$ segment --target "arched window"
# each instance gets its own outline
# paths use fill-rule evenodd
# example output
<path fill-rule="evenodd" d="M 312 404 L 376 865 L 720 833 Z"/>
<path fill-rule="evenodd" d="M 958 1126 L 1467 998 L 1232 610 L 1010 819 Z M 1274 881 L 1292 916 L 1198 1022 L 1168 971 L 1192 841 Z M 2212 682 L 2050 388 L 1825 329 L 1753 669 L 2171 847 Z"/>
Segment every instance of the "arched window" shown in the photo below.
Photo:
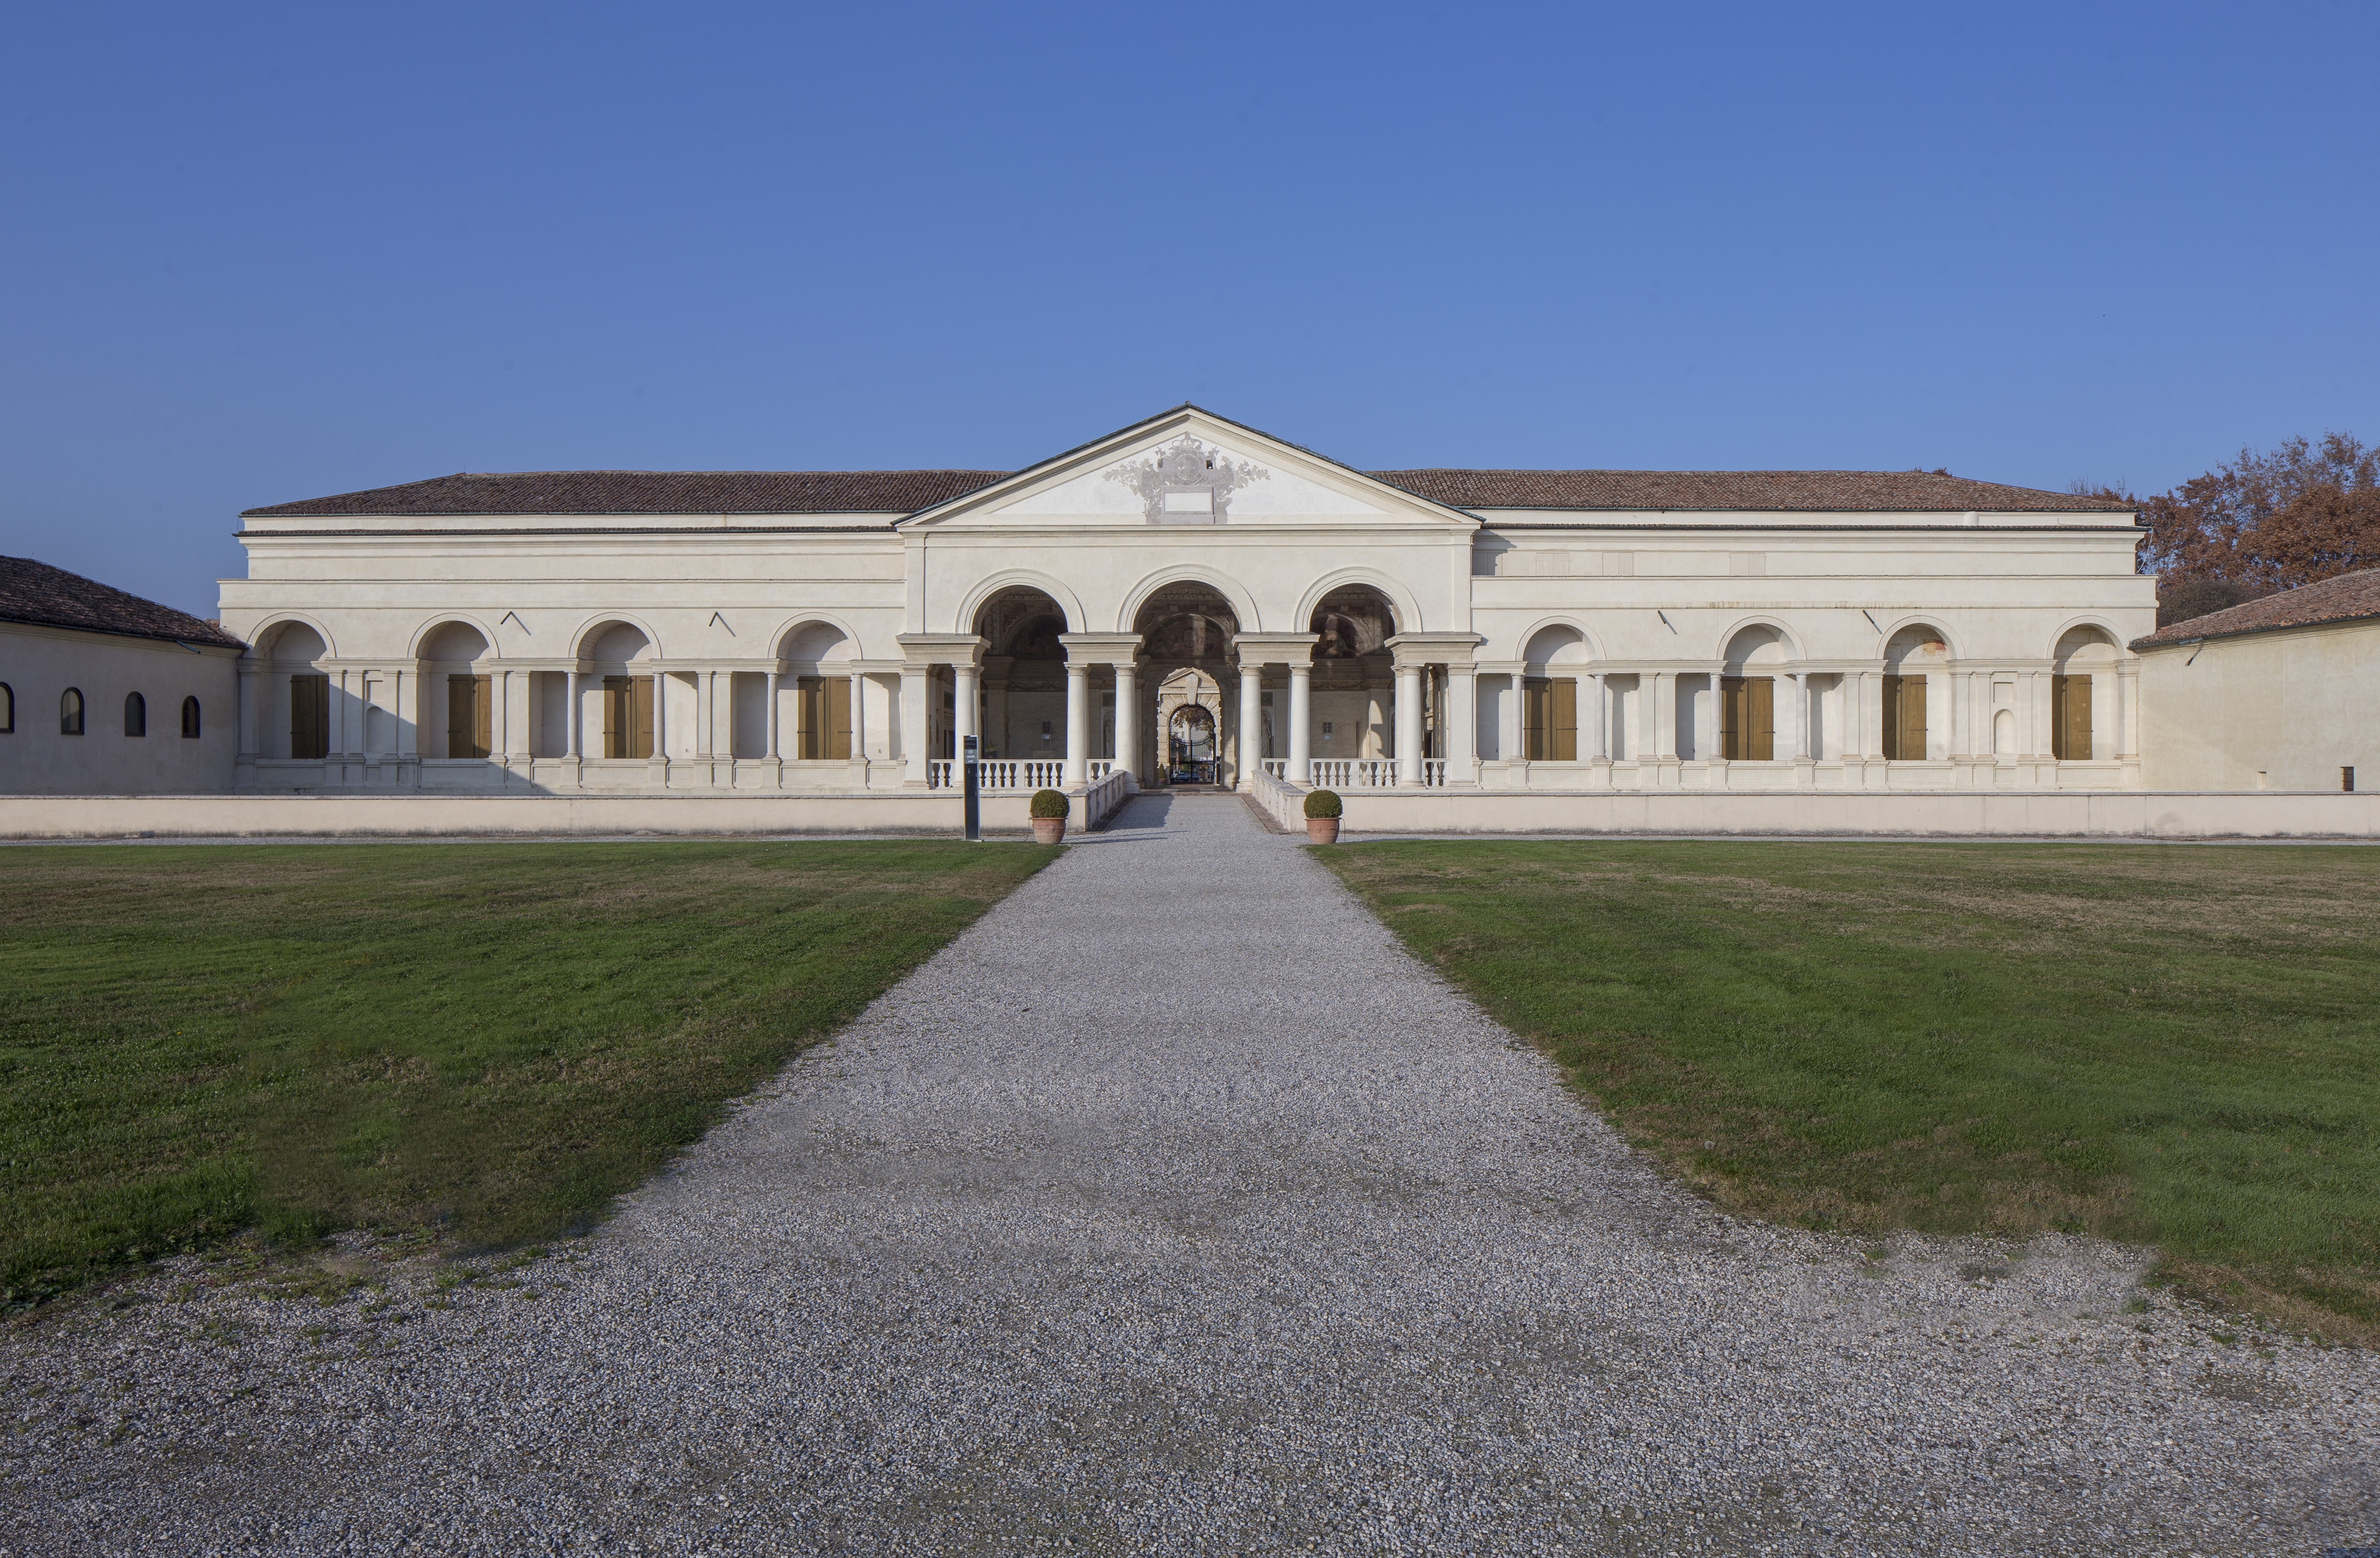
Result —
<path fill-rule="evenodd" d="M 0 734 L 14 734 L 14 699 L 13 688 L 7 684 L 0 682 Z"/>
<path fill-rule="evenodd" d="M 146 731 L 145 698 L 136 691 L 127 695 L 124 707 L 124 732 L 127 736 L 145 736 Z"/>
<path fill-rule="evenodd" d="M 201 732 L 201 713 L 200 700 L 194 696 L 188 696 L 182 701 L 180 713 L 181 724 L 181 735 L 183 738 L 200 738 Z"/>
<path fill-rule="evenodd" d="M 70 688 L 62 694 L 60 725 L 62 735 L 79 736 L 84 733 L 84 699 L 79 689 Z"/>

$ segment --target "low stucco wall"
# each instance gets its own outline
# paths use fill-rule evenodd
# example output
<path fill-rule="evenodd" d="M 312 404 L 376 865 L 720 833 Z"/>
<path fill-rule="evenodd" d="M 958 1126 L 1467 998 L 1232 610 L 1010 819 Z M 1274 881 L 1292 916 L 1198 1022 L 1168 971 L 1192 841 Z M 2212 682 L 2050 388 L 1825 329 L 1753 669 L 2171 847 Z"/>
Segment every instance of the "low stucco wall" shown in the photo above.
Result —
<path fill-rule="evenodd" d="M 2077 792 L 1878 794 L 1354 792 L 1345 794 L 1347 837 L 1401 834 L 1829 834 L 1885 836 L 2261 837 L 2380 837 L 2380 794 Z M 162 836 L 729 835 L 856 833 L 958 835 L 962 827 L 961 797 L 948 791 L 924 794 L 616 796 L 237 795 L 0 797 L 0 838 L 108 838 L 148 833 Z M 1002 834 L 1028 831 L 1027 797 L 1020 793 L 983 797 L 983 825 Z M 1076 796 L 1073 825 L 1082 826 L 1082 797 Z"/>
<path fill-rule="evenodd" d="M 1344 794 L 1346 835 L 1413 833 L 1595 833 L 1678 834 L 1831 834 L 1888 836 L 2257 837 L 2380 837 L 2380 795 L 2189 792 L 1684 793 L 1548 794 L 1451 791 L 1410 794 L 1354 791 Z"/>
<path fill-rule="evenodd" d="M 962 800 L 953 792 L 901 795 L 478 796 L 455 795 L 292 796 L 260 794 L 134 797 L 0 797 L 0 838 L 109 838 L 151 832 L 160 836 L 390 836 L 624 834 L 739 835 L 797 833 L 907 833 L 955 835 L 962 831 Z M 985 797 L 981 814 L 987 829 L 1029 832 L 1026 796 Z"/>

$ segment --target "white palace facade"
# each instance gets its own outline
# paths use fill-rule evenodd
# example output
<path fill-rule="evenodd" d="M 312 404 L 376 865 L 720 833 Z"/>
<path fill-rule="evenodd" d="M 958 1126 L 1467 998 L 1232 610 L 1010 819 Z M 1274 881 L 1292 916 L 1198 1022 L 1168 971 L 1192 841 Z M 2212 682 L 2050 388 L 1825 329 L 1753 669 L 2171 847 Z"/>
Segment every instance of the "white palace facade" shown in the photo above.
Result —
<path fill-rule="evenodd" d="M 2124 789 L 2141 785 L 2137 660 L 2124 646 L 2155 630 L 2154 580 L 2135 572 L 2136 516 L 2086 499 L 1923 472 L 1360 471 L 1188 406 L 1016 471 L 468 474 L 249 511 L 242 518 L 249 575 L 222 583 L 220 626 L 249 647 L 239 663 L 235 790 L 317 793 L 913 795 L 945 787 L 966 737 L 979 739 L 990 787 L 1082 789 L 1121 773 L 1139 784 L 1319 785 L 1350 791 L 1832 791 Z"/>

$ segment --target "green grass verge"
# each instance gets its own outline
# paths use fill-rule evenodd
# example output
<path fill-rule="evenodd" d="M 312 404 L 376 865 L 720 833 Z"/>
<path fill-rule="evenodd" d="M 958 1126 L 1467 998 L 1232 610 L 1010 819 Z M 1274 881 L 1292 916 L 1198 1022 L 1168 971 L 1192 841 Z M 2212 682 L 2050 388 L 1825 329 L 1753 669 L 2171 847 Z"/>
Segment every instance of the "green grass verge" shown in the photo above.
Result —
<path fill-rule="evenodd" d="M 2338 847 L 1415 841 L 1317 851 L 1407 943 L 1507 1025 L 1541 1043 L 1629 1135 L 1725 1206 L 1756 1216 L 1846 1232 L 1896 1228 L 2015 1235 L 2055 1227 L 2155 1244 L 2168 1274 L 2209 1298 L 2335 1338 L 2380 1341 L 2380 850 Z"/>
<path fill-rule="evenodd" d="M 436 1225 L 468 1248 L 516 1244 L 586 1225 L 797 1051 L 832 1032 L 1058 852 L 938 842 L 13 848 L 0 851 L 0 1287 L 16 1305 L 60 1293 L 125 1262 L 209 1245 L 244 1229 L 288 1239 L 355 1226 Z"/>

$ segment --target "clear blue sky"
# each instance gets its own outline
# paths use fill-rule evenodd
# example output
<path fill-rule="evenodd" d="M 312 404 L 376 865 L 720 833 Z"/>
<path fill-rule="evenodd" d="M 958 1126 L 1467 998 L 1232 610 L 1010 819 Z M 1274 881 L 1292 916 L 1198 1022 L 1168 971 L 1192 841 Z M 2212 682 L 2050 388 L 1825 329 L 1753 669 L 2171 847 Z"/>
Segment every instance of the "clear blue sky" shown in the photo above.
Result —
<path fill-rule="evenodd" d="M 1021 465 L 1186 398 L 1358 465 L 1927 468 L 2053 488 L 2087 478 L 2157 491 L 2250 444 L 2335 427 L 2380 437 L 2380 4 L 2338 6 L 561 6 L 23 7 L 1 48 L 0 544 L 211 615 L 239 508 L 454 471 L 583 467 L 815 469 Z"/>

